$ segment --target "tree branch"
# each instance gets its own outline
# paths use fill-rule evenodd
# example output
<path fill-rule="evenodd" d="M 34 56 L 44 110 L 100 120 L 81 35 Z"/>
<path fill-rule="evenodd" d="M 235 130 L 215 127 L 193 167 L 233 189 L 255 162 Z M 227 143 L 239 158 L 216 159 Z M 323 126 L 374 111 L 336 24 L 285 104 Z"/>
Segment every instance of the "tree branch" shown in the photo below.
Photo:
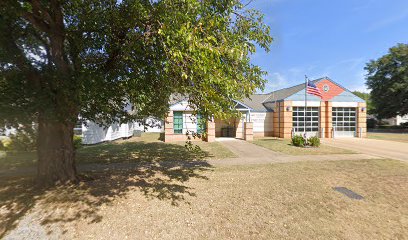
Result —
<path fill-rule="evenodd" d="M 24 20 L 25 19 L 29 22 L 36 28 L 41 31 L 48 33 L 50 30 L 50 26 L 46 23 L 42 21 L 35 15 L 31 13 L 27 12 L 26 11 L 23 15 Z"/>

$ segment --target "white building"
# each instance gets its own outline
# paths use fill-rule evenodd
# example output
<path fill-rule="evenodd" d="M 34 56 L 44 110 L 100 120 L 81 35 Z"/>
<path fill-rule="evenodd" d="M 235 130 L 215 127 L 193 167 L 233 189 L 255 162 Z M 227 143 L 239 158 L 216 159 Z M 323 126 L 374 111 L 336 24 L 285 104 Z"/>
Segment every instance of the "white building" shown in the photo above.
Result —
<path fill-rule="evenodd" d="M 398 115 L 398 116 L 391 118 L 387 119 L 383 119 L 382 121 L 388 123 L 390 125 L 395 125 L 397 126 L 403 123 L 404 123 L 408 122 L 408 113 L 407 115 L 401 116 Z"/>
<path fill-rule="evenodd" d="M 87 145 L 91 144 L 95 144 L 107 141 L 111 141 L 119 139 L 129 138 L 133 136 L 134 131 L 147 132 L 164 132 L 163 122 L 154 118 L 147 118 L 144 123 L 132 122 L 124 123 L 120 124 L 118 123 L 114 123 L 108 126 L 100 126 L 94 122 L 88 121 L 86 123 L 78 125 L 74 130 L 76 134 L 82 136 L 82 143 Z"/>

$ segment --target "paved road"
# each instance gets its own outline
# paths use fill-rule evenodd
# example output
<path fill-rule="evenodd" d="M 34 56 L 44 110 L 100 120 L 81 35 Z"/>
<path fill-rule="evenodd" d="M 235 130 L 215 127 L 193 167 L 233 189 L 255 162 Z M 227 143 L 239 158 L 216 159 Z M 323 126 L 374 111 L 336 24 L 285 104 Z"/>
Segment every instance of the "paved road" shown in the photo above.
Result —
<path fill-rule="evenodd" d="M 220 139 L 219 142 L 238 156 L 237 158 L 233 158 L 218 160 L 209 160 L 208 163 L 215 165 L 236 165 L 259 164 L 278 163 L 282 163 L 302 161 L 324 161 L 347 160 L 375 159 L 382 158 L 380 157 L 367 154 L 339 154 L 317 155 L 288 155 L 270 150 L 266 148 L 241 140 L 233 139 Z"/>
<path fill-rule="evenodd" d="M 329 145 L 337 147 L 344 148 L 356 151 L 362 153 L 385 158 L 398 159 L 396 160 L 408 161 L 408 143 L 405 143 L 393 141 L 370 139 L 362 138 L 364 139 L 356 138 L 337 138 L 339 139 L 326 140 L 325 138 L 324 142 Z"/>

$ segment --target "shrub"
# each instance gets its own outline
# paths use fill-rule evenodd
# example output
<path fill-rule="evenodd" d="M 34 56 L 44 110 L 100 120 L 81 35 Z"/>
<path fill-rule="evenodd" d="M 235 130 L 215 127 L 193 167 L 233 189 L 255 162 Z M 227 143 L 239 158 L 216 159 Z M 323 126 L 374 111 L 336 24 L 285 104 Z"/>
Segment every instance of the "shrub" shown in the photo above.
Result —
<path fill-rule="evenodd" d="M 378 123 L 379 122 L 375 119 L 371 118 L 369 119 L 367 119 L 367 128 L 376 128 Z"/>
<path fill-rule="evenodd" d="M 291 144 L 294 146 L 302 147 L 305 146 L 306 141 L 305 140 L 303 136 L 299 135 L 294 135 L 296 136 L 293 136 L 291 140 Z"/>
<path fill-rule="evenodd" d="M 82 137 L 77 135 L 74 135 L 73 140 L 74 149 L 78 149 L 82 147 Z"/>
<path fill-rule="evenodd" d="M 309 138 L 308 139 L 308 144 L 311 146 L 315 147 L 319 147 L 320 145 L 320 139 L 318 137 L 314 136 Z"/>
<path fill-rule="evenodd" d="M 400 126 L 403 128 L 408 128 L 408 122 L 403 122 L 405 123 L 401 123 Z"/>
<path fill-rule="evenodd" d="M 1 139 L 0 140 L 0 151 L 5 151 L 6 149 L 3 142 L 5 140 Z"/>
<path fill-rule="evenodd" d="M 1 142 L 0 145 L 1 150 L 7 151 L 11 149 L 10 144 L 11 146 L 11 139 L 7 137 L 8 138 L 3 138 L 0 142 Z"/>

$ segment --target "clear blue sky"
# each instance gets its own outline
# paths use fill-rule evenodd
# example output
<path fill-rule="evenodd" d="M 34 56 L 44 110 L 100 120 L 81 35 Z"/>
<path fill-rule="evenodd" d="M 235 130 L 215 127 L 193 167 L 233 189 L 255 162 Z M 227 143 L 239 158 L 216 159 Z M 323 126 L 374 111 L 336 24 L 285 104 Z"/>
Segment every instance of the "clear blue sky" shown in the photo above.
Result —
<path fill-rule="evenodd" d="M 312 79 L 327 76 L 349 89 L 366 91 L 364 66 L 369 60 L 377 58 L 387 53 L 388 49 L 398 43 L 408 43 L 408 0 L 260 0 L 254 0 L 249 6 L 262 11 L 265 15 L 265 21 L 271 28 L 271 32 L 274 39 L 270 52 L 266 53 L 259 50 L 252 58 L 252 62 L 260 66 L 268 72 L 267 81 L 265 92 L 291 86 L 303 82 L 305 73 Z"/>

